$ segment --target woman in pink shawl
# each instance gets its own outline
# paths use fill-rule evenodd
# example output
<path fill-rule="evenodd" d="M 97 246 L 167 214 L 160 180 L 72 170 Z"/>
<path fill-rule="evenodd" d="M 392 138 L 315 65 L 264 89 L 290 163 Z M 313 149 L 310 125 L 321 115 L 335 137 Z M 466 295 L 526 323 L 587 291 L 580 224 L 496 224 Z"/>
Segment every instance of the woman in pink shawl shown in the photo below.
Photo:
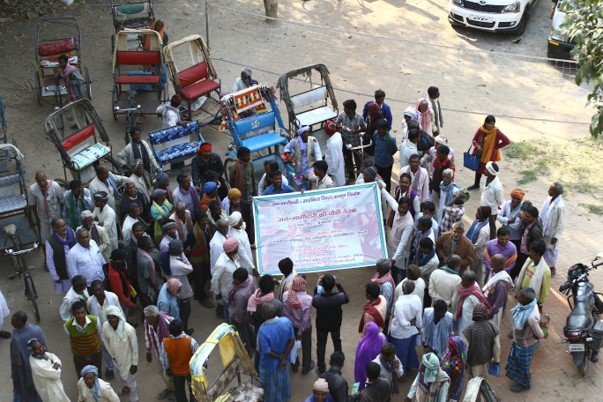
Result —
<path fill-rule="evenodd" d="M 429 101 L 425 98 L 421 98 L 417 101 L 415 109 L 419 115 L 419 121 L 421 130 L 425 131 L 428 135 L 433 135 L 434 129 L 434 113 L 432 109 Z"/>
<path fill-rule="evenodd" d="M 380 354 L 382 346 L 387 343 L 387 339 L 375 322 L 369 322 L 365 329 L 365 336 L 361 338 L 358 344 L 355 357 L 354 366 L 354 376 L 355 382 L 359 382 L 359 391 L 363 389 L 367 378 L 366 373 L 366 365 Z"/>
<path fill-rule="evenodd" d="M 58 75 L 64 80 L 68 93 L 70 102 L 83 98 L 84 95 L 83 88 L 84 79 L 77 67 L 69 63 L 69 59 L 66 55 L 62 55 L 57 58 L 60 68 Z"/>

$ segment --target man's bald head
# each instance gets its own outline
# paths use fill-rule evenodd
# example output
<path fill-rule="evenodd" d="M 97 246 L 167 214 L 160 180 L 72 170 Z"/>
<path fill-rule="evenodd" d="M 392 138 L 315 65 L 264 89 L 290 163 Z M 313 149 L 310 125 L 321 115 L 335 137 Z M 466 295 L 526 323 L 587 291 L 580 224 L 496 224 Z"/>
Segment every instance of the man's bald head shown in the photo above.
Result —
<path fill-rule="evenodd" d="M 261 314 L 265 321 L 273 318 L 276 317 L 277 313 L 277 308 L 274 304 L 270 303 L 263 303 L 261 309 Z"/>
<path fill-rule="evenodd" d="M 490 263 L 492 268 L 495 273 L 502 271 L 506 262 L 506 258 L 501 254 L 496 254 L 491 257 L 491 259 Z"/>

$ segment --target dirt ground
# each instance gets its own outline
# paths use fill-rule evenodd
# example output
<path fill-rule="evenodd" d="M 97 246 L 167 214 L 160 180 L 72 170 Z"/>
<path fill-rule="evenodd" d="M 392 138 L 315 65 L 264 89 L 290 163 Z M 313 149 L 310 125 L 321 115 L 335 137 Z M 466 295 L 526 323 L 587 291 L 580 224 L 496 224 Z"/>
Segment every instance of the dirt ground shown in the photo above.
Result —
<path fill-rule="evenodd" d="M 447 3 L 428 0 L 340 0 L 280 1 L 279 17 L 286 20 L 269 24 L 255 14 L 263 14 L 263 2 L 247 0 L 211 0 L 210 5 L 209 41 L 214 62 L 223 83 L 223 91 L 228 91 L 243 64 L 252 67 L 255 79 L 274 87 L 279 74 L 306 64 L 321 62 L 329 67 L 339 103 L 353 97 L 361 106 L 378 87 L 384 89 L 394 114 L 394 132 L 400 140 L 400 120 L 404 109 L 425 94 L 428 85 L 439 85 L 445 121 L 444 132 L 457 156 L 457 183 L 469 186 L 473 175 L 462 167 L 462 152 L 487 113 L 497 115 L 497 126 L 515 142 L 529 140 L 537 144 L 545 139 L 566 153 L 568 141 L 587 137 L 590 109 L 584 107 L 587 89 L 576 87 L 567 71 L 537 58 L 545 56 L 550 2 L 542 1 L 537 6 L 522 37 L 493 35 L 450 27 L 446 19 Z M 51 101 L 38 106 L 33 95 L 35 21 L 7 21 L 0 26 L 0 47 L 7 56 L 1 66 L 0 94 L 6 102 L 10 136 L 25 155 L 30 183 L 36 170 L 45 169 L 51 177 L 64 177 L 57 150 L 44 136 L 43 121 L 53 108 Z M 602 368 L 592 365 L 586 378 L 577 378 L 570 358 L 561 347 L 562 330 L 568 310 L 561 296 L 553 292 L 545 308 L 551 315 L 550 336 L 540 344 L 534 363 L 533 390 L 517 396 L 507 391 L 511 382 L 505 377 L 490 379 L 495 392 L 505 401 L 600 401 Z M 53 16 L 75 16 L 81 24 L 83 37 L 83 59 L 93 79 L 93 103 L 111 137 L 115 153 L 123 146 L 124 119 L 114 122 L 111 116 L 111 36 L 113 29 L 107 1 L 77 1 L 70 9 L 58 9 Z M 600 250 L 603 237 L 603 219 L 577 205 L 602 203 L 596 187 L 591 194 L 569 191 L 565 195 L 568 212 L 566 229 L 560 240 L 559 273 L 552 283 L 558 289 L 565 268 L 576 262 L 587 262 Z M 43 316 L 41 325 L 48 338 L 51 351 L 63 358 L 65 390 L 75 401 L 76 391 L 70 351 L 57 311 L 62 299 L 52 293 L 48 274 L 43 271 L 41 252 L 29 256 L 28 263 L 38 268 L 34 275 L 40 294 Z M 352 383 L 357 321 L 364 299 L 362 288 L 373 274 L 369 268 L 336 272 L 352 299 L 344 311 L 343 340 L 347 360 L 343 375 Z M 205 34 L 203 2 L 180 0 L 154 2 L 156 15 L 164 20 L 173 41 L 193 33 Z M 530 200 L 540 207 L 550 181 L 584 179 L 582 173 L 561 165 L 549 175 L 537 174 L 537 180 L 521 186 Z M 4 272 L 0 285 L 12 310 L 32 311 L 23 299 L 22 283 L 8 280 L 10 261 L 1 259 Z M 152 401 L 163 387 L 152 366 L 145 363 L 143 353 L 139 373 L 141 401 Z M 201 343 L 219 322 L 211 311 L 195 304 L 192 319 L 196 339 Z M 521 171 L 533 167 L 530 160 L 503 159 L 501 177 L 507 191 L 517 186 Z M 293 401 L 304 401 L 316 376 L 293 374 Z M 226 149 L 231 138 L 213 129 L 205 129 L 202 134 L 221 152 Z M 9 369 L 0 372 L 0 400 L 9 401 L 12 390 Z M 161 122 L 154 116 L 147 116 L 142 125 L 145 132 L 158 128 Z M 479 195 L 473 192 L 465 215 L 470 219 L 479 202 Z M 1 341 L 0 358 L 8 364 L 9 354 L 8 341 Z M 603 283 L 601 272 L 592 274 L 596 289 Z M 503 318 L 503 334 L 511 327 L 508 317 Z M 509 341 L 503 339 L 503 356 L 509 351 Z M 577 151 L 566 160 L 585 158 Z M 410 379 L 403 382 L 403 392 L 410 386 Z M 139 327 L 139 339 L 142 352 L 143 337 Z M 309 275 L 309 283 L 315 283 L 315 275 Z"/>

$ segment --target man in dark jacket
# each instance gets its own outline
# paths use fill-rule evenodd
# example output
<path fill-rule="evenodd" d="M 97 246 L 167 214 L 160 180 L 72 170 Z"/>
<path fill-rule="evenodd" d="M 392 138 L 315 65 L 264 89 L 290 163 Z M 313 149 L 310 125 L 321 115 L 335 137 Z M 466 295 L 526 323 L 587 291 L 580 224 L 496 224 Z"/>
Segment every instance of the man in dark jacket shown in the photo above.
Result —
<path fill-rule="evenodd" d="M 347 381 L 343 378 L 341 373 L 344 365 L 345 357 L 344 353 L 341 351 L 336 351 L 331 355 L 329 365 L 330 363 L 330 368 L 323 376 L 327 381 L 329 388 L 329 393 L 333 399 L 334 402 L 347 402 L 351 401 L 351 397 L 349 395 L 349 387 Z"/>
<path fill-rule="evenodd" d="M 544 242 L 542 221 L 539 217 L 539 210 L 531 204 L 524 209 L 519 214 L 523 221 L 521 230 L 522 234 L 521 245 L 518 251 L 518 256 L 515 265 L 510 274 L 513 280 L 516 278 L 528 257 L 528 252 L 531 244 L 535 241 L 539 241 Z"/>
<path fill-rule="evenodd" d="M 326 371 L 325 356 L 326 344 L 329 332 L 333 342 L 335 351 L 342 351 L 341 342 L 340 331 L 342 320 L 342 310 L 341 305 L 349 303 L 349 298 L 347 294 L 340 283 L 337 283 L 334 276 L 326 273 L 319 278 L 312 303 L 317 312 L 316 317 L 317 339 L 317 369 L 320 375 Z M 337 286 L 338 292 L 333 294 L 333 288 Z"/>
<path fill-rule="evenodd" d="M 381 368 L 379 364 L 374 362 L 371 362 L 367 364 L 366 372 L 367 370 L 367 383 L 365 388 L 359 393 L 354 395 L 353 401 L 366 402 L 391 402 L 391 386 L 389 382 L 380 376 Z"/>
<path fill-rule="evenodd" d="M 221 185 L 219 191 L 220 198 L 225 198 L 226 196 L 227 189 L 224 177 L 224 165 L 219 155 L 212 152 L 212 145 L 206 142 L 200 145 L 197 156 L 191 161 L 191 172 L 193 183 L 196 187 L 197 191 L 201 191 L 202 187 L 206 180 L 205 174 L 207 171 L 211 171 L 215 172 L 219 179 Z"/>

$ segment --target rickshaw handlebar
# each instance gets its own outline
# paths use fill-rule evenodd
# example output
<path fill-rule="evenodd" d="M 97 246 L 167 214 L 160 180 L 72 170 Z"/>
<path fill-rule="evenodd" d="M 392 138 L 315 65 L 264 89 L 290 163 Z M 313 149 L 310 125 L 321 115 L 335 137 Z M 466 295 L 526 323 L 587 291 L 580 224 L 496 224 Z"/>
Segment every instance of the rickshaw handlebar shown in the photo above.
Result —
<path fill-rule="evenodd" d="M 13 249 L 6 249 L 2 250 L 2 253 L 12 256 L 16 256 L 28 253 L 38 248 L 38 243 L 34 242 L 32 247 L 30 248 L 13 251 Z"/>

